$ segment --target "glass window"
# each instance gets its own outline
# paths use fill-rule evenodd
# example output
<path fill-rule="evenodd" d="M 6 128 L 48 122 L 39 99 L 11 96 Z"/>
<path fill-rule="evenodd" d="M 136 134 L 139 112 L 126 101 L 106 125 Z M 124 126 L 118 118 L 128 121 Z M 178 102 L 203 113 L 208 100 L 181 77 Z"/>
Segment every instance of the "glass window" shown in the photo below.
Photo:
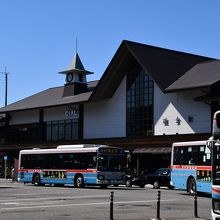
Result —
<path fill-rule="evenodd" d="M 127 108 L 126 114 L 127 122 L 126 120 L 127 126 L 127 136 L 136 136 L 153 135 L 153 81 L 148 74 L 139 68 L 136 68 L 127 74 L 127 92 L 126 96 Z"/>
<path fill-rule="evenodd" d="M 78 130 L 79 132 L 78 122 L 74 121 L 72 123 L 72 139 L 77 139 L 79 134 L 77 133 L 79 133 Z"/>
<path fill-rule="evenodd" d="M 206 155 L 205 150 L 206 145 L 202 146 L 187 146 L 175 147 L 174 150 L 174 162 L 173 160 L 174 165 L 210 165 L 210 159 L 209 155 Z M 202 150 L 201 152 L 201 149 L 204 149 L 204 151 Z"/>
<path fill-rule="evenodd" d="M 59 121 L 59 140 L 64 140 L 65 135 L 64 134 L 65 129 L 64 125 L 64 121 Z"/>
<path fill-rule="evenodd" d="M 71 140 L 71 120 L 66 120 L 65 123 L 65 140 Z"/>
<path fill-rule="evenodd" d="M 53 141 L 57 141 L 58 139 L 58 121 L 53 121 L 52 124 L 52 139 Z"/>
<path fill-rule="evenodd" d="M 78 139 L 79 137 L 79 124 L 78 119 L 74 120 L 69 120 L 63 121 L 65 120 L 57 121 L 47 122 L 46 125 L 46 140 L 49 141 L 68 140 Z"/>

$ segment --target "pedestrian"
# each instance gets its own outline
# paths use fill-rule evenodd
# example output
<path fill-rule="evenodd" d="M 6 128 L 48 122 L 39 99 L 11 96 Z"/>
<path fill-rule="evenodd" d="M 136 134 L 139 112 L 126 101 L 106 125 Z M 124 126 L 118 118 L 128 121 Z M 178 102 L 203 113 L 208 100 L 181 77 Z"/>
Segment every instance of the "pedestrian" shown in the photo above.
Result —
<path fill-rule="evenodd" d="M 15 179 L 14 170 L 14 166 L 13 168 L 12 166 L 11 173 L 12 183 Z"/>
<path fill-rule="evenodd" d="M 6 179 L 10 179 L 10 170 L 8 166 L 7 166 L 5 171 Z"/>

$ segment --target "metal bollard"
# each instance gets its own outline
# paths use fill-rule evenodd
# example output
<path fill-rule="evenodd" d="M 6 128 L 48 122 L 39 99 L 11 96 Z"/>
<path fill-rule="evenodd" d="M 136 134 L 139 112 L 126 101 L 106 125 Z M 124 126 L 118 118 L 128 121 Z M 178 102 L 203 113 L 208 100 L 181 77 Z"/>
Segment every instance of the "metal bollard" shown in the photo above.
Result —
<path fill-rule="evenodd" d="M 159 220 L 160 218 L 160 205 L 161 193 L 162 192 L 158 191 L 157 200 L 157 219 Z"/>
<path fill-rule="evenodd" d="M 113 215 L 113 203 L 114 193 L 112 190 L 110 197 L 110 220 L 114 220 Z"/>
<path fill-rule="evenodd" d="M 197 218 L 198 218 L 198 209 L 197 198 L 197 194 L 195 190 L 194 192 L 194 217 Z"/>

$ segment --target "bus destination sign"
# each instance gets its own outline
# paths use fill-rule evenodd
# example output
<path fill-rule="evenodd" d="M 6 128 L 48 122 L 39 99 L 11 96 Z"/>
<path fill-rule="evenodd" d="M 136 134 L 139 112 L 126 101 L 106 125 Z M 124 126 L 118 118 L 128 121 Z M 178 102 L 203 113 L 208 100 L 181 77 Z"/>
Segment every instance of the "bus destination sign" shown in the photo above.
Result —
<path fill-rule="evenodd" d="M 99 151 L 100 154 L 123 154 L 123 150 L 122 149 L 112 148 L 100 148 Z"/>

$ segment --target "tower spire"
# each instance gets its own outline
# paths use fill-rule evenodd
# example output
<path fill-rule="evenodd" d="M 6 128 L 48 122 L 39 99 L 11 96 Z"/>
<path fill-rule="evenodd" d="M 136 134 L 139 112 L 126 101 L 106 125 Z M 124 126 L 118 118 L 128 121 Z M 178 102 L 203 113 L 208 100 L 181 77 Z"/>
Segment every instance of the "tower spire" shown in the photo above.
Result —
<path fill-rule="evenodd" d="M 80 93 L 87 92 L 88 90 L 87 84 L 86 75 L 91 74 L 93 74 L 94 73 L 87 70 L 86 71 L 83 65 L 77 52 L 77 38 L 76 41 L 76 53 L 73 58 L 69 66 L 66 70 L 59 72 L 60 73 L 66 75 L 66 84 L 65 82 L 63 97 L 69 96 L 72 95 L 76 95 Z"/>
<path fill-rule="evenodd" d="M 78 53 L 77 48 L 78 44 L 77 46 L 77 36 L 76 39 L 76 55 Z"/>

